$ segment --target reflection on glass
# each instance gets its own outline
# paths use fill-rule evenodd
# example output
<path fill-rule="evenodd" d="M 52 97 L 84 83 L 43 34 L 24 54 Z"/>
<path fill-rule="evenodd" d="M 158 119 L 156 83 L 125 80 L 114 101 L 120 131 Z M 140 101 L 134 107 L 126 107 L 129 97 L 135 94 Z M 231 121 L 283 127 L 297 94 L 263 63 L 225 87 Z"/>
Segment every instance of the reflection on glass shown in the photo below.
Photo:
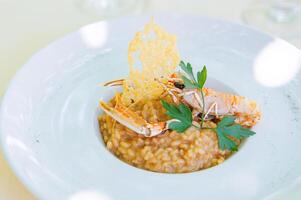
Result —
<path fill-rule="evenodd" d="M 86 13 L 103 17 L 107 18 L 110 17 L 115 17 L 123 14 L 132 13 L 137 13 L 143 9 L 144 4 L 145 0 L 75 0 L 76 5 L 80 8 L 79 9 Z"/>
<path fill-rule="evenodd" d="M 297 37 L 301 36 L 301 0 L 266 0 L 255 3 L 242 13 L 242 17 L 244 22 L 252 26 L 254 26 L 264 31 L 280 36 L 290 38 Z"/>

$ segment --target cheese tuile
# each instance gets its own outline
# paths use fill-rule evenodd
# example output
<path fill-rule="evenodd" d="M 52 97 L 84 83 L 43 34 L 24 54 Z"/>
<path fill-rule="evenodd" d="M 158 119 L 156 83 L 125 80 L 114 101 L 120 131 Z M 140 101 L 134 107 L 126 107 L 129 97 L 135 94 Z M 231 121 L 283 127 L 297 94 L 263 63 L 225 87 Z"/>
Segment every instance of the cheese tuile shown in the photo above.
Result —
<path fill-rule="evenodd" d="M 162 82 L 166 82 L 168 78 L 175 70 L 179 63 L 180 59 L 179 53 L 176 44 L 176 36 L 170 34 L 153 22 L 153 18 L 144 28 L 142 31 L 137 32 L 135 36 L 129 45 L 128 52 L 128 62 L 130 71 L 128 77 L 124 82 L 122 100 L 124 104 L 128 105 L 134 102 L 151 100 L 158 98 L 165 91 L 157 80 Z"/>

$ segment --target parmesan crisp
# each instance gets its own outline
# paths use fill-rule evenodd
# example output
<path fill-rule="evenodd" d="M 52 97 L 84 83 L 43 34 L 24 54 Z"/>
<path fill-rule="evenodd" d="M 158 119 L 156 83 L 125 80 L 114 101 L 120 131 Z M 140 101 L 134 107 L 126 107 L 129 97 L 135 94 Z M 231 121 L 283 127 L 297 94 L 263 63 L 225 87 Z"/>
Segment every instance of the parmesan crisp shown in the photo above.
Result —
<path fill-rule="evenodd" d="M 145 101 L 158 98 L 164 91 L 164 90 L 159 82 L 166 82 L 169 76 L 174 72 L 180 61 L 179 53 L 176 44 L 176 36 L 170 34 L 153 22 L 153 18 L 148 24 L 146 24 L 143 30 L 136 33 L 135 37 L 133 39 L 129 44 L 128 53 L 128 61 L 130 70 L 128 78 L 124 81 L 123 88 L 122 102 L 127 105 L 140 101 Z"/>

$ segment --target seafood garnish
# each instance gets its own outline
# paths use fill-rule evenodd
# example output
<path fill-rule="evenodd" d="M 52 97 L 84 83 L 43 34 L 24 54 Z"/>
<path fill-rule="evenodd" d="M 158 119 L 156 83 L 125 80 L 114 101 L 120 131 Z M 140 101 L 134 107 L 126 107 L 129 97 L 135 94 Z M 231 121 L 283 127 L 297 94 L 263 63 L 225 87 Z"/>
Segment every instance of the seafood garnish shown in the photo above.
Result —
<path fill-rule="evenodd" d="M 244 126 L 251 127 L 255 125 L 260 119 L 261 115 L 260 111 L 255 101 L 250 100 L 244 97 L 227 93 L 218 92 L 213 89 L 207 88 L 203 88 L 202 90 L 204 94 L 205 105 L 204 107 L 205 115 L 205 119 L 210 115 L 218 118 L 222 118 L 224 116 L 236 116 L 236 122 Z M 174 78 L 171 78 L 167 84 L 161 83 L 165 89 L 168 94 L 171 95 L 175 103 L 182 102 L 186 104 L 191 107 L 193 112 L 195 116 L 199 115 L 202 111 L 203 107 L 202 102 L 200 98 L 200 91 L 196 89 L 188 89 L 184 88 L 180 89 L 175 86 L 183 83 L 179 82 L 174 82 Z M 103 84 L 106 86 L 119 86 L 123 84 L 122 79 L 113 81 Z"/>
<path fill-rule="evenodd" d="M 161 134 L 167 130 L 168 128 L 168 124 L 175 120 L 170 120 L 166 122 L 153 123 L 149 123 L 141 117 L 134 112 L 129 109 L 121 103 L 116 104 L 115 108 L 111 106 L 103 101 L 100 101 L 99 105 L 102 110 L 114 119 L 123 125 L 134 131 L 139 134 L 143 135 L 147 137 L 152 137 Z M 120 96 L 116 96 L 116 98 L 120 98 Z M 117 99 L 118 102 L 120 102 L 120 99 Z"/>
<path fill-rule="evenodd" d="M 218 139 L 219 148 L 222 150 L 236 151 L 241 139 L 256 134 L 249 129 L 256 124 L 261 118 L 261 113 L 256 102 L 245 97 L 219 91 L 204 86 L 207 79 L 207 69 L 205 65 L 195 76 L 191 64 L 180 61 L 180 57 L 176 45 L 176 38 L 157 25 L 152 21 L 144 27 L 143 31 L 137 32 L 133 40 L 129 43 L 128 58 L 130 71 L 129 76 L 123 79 L 109 81 L 103 85 L 107 87 L 116 86 L 122 86 L 123 92 L 115 95 L 115 103 L 107 103 L 101 100 L 99 105 L 102 110 L 114 120 L 143 137 L 154 137 L 172 130 L 178 133 L 183 133 L 190 128 L 194 128 L 199 130 L 208 129 L 215 132 Z M 154 110 L 156 119 L 149 122 L 146 117 L 143 117 L 140 110 L 134 105 L 145 105 L 149 102 L 156 102 L 160 104 Z M 177 66 L 181 67 L 181 71 L 176 71 Z M 162 111 L 159 117 L 157 109 Z"/>

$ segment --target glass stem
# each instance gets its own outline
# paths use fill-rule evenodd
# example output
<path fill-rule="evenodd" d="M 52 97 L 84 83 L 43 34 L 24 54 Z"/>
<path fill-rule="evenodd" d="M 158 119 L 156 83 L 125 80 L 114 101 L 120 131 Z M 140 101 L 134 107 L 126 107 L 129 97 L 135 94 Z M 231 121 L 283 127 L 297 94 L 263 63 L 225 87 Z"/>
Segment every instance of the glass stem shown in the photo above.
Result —
<path fill-rule="evenodd" d="M 293 2 L 294 1 L 286 0 L 273 0 L 269 1 L 269 8 L 268 8 L 266 13 L 269 18 L 276 22 L 280 23 L 284 23 L 289 22 L 294 20 L 300 11 L 300 5 Z"/>

